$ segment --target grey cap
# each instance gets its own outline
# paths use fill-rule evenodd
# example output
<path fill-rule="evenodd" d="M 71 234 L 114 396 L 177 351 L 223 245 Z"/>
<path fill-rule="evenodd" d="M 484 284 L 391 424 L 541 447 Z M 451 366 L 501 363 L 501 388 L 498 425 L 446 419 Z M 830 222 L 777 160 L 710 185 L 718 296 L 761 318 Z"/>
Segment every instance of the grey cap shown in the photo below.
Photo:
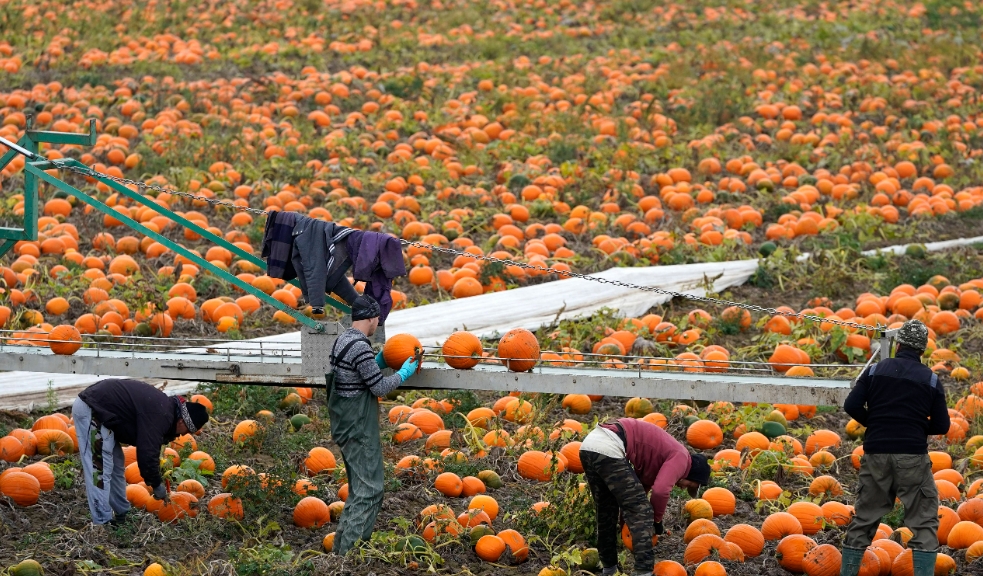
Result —
<path fill-rule="evenodd" d="M 920 320 L 909 320 L 900 328 L 897 337 L 898 344 L 919 351 L 923 351 L 927 348 L 928 334 L 928 329 Z"/>

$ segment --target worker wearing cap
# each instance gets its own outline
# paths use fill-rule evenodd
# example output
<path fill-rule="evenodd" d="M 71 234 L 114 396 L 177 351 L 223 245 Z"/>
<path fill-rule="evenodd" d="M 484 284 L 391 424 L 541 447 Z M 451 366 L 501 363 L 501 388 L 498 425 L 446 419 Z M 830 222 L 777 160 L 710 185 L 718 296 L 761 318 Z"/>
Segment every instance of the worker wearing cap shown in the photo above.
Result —
<path fill-rule="evenodd" d="M 181 397 L 170 397 L 145 382 L 128 379 L 107 379 L 98 382 L 82 391 L 73 404 L 72 415 L 76 429 L 89 507 L 93 523 L 98 525 L 122 522 L 130 508 L 126 495 L 125 465 L 122 444 L 135 445 L 137 466 L 144 481 L 153 491 L 153 497 L 158 500 L 168 500 L 167 491 L 160 472 L 160 448 L 181 435 L 197 432 L 209 419 L 207 409 L 201 404 L 186 401 Z"/>
<path fill-rule="evenodd" d="M 341 449 L 350 491 L 335 539 L 333 552 L 344 555 L 359 539 L 368 539 L 372 534 L 376 518 L 381 509 L 384 490 L 384 473 L 379 424 L 379 410 L 378 397 L 387 395 L 416 372 L 419 363 L 413 358 L 407 359 L 397 373 L 384 377 L 380 370 L 386 366 L 381 353 L 374 355 L 368 337 L 374 334 L 379 324 L 381 308 L 378 302 L 368 295 L 361 295 L 352 304 L 352 327 L 340 334 L 332 349 L 331 360 L 334 377 L 328 403 L 332 437 Z"/>
<path fill-rule="evenodd" d="M 611 423 L 602 423 L 589 433 L 581 445 L 579 454 L 590 491 L 595 503 L 597 527 L 597 548 L 605 576 L 617 573 L 617 537 L 619 510 L 632 536 L 635 574 L 651 575 L 654 563 L 652 536 L 664 533 L 662 523 L 671 491 L 674 486 L 685 488 L 694 498 L 700 485 L 708 485 L 711 471 L 705 456 L 691 453 L 668 433 L 654 424 L 631 418 L 623 418 Z"/>
<path fill-rule="evenodd" d="M 906 546 L 912 550 L 914 576 L 933 576 L 938 546 L 938 494 L 928 453 L 927 436 L 948 433 L 950 423 L 944 389 L 935 374 L 920 361 L 927 345 L 928 329 L 919 320 L 908 320 L 898 331 L 896 357 L 875 363 L 862 373 L 844 404 L 845 411 L 866 428 L 854 516 L 848 528 L 842 552 L 841 576 L 857 576 L 865 549 L 870 545 L 883 516 L 893 510 L 897 498 L 904 504 L 905 515 L 904 524 L 913 534 Z"/>

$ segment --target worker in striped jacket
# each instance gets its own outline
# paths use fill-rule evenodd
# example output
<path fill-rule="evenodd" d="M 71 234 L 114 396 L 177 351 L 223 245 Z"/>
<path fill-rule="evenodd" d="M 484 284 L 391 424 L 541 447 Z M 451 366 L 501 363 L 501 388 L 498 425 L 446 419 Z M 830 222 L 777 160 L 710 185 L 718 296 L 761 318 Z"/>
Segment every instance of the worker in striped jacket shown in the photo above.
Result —
<path fill-rule="evenodd" d="M 352 326 L 338 337 L 332 349 L 331 361 L 334 377 L 328 402 L 332 437 L 341 449 L 350 491 L 334 543 L 334 553 L 344 554 L 360 539 L 367 539 L 371 536 L 376 518 L 381 509 L 384 490 L 384 473 L 379 424 L 379 410 L 378 397 L 387 395 L 398 387 L 417 371 L 418 363 L 414 358 L 407 359 L 398 372 L 385 377 L 380 370 L 386 366 L 381 353 L 374 355 L 368 337 L 374 334 L 379 324 L 381 307 L 371 296 L 358 296 L 352 305 Z"/>

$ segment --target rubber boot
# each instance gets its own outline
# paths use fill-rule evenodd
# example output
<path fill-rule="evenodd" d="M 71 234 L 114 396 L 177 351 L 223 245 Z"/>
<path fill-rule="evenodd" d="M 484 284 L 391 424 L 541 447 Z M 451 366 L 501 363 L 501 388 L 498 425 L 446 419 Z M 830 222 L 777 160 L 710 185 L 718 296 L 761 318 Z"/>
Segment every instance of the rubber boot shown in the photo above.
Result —
<path fill-rule="evenodd" d="M 841 563 L 840 576 L 857 576 L 859 572 L 865 549 L 852 548 L 844 546 L 841 551 L 842 557 Z"/>
<path fill-rule="evenodd" d="M 913 576 L 934 576 L 937 555 L 937 551 L 912 550 L 913 572 Z"/>

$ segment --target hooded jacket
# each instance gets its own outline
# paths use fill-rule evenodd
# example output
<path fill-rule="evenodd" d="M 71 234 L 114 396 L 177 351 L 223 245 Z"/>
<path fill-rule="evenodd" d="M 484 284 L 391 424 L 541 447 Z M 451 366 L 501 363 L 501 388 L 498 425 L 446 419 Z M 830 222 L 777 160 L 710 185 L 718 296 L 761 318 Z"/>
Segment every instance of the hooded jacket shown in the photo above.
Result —
<path fill-rule="evenodd" d="M 347 242 L 348 256 L 352 262 L 352 271 L 355 281 L 366 281 L 364 293 L 370 295 L 380 304 L 381 311 L 379 324 L 383 326 L 393 304 L 391 294 L 393 278 L 407 275 L 400 241 L 392 236 L 375 232 L 365 232 L 356 230 L 349 235 Z"/>
<path fill-rule="evenodd" d="M 137 462 L 140 473 L 147 485 L 154 488 L 162 482 L 160 471 L 160 447 L 176 439 L 175 426 L 179 418 L 178 399 L 170 397 L 145 382 L 129 379 L 106 379 L 88 387 L 79 394 L 79 398 L 91 408 L 93 416 L 103 426 L 112 431 L 118 442 L 135 446 L 137 453 Z M 77 431 L 80 435 L 86 431 Z"/>

